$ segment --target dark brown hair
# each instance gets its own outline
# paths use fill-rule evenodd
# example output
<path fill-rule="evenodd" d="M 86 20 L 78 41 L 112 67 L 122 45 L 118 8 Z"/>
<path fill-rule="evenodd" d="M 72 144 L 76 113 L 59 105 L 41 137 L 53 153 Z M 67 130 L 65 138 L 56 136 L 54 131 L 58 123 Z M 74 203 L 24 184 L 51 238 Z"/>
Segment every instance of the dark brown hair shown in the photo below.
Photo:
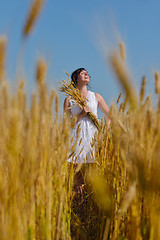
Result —
<path fill-rule="evenodd" d="M 71 74 L 71 82 L 76 88 L 77 82 L 77 80 L 80 73 L 84 70 L 87 72 L 85 68 L 80 68 L 76 70 Z"/>

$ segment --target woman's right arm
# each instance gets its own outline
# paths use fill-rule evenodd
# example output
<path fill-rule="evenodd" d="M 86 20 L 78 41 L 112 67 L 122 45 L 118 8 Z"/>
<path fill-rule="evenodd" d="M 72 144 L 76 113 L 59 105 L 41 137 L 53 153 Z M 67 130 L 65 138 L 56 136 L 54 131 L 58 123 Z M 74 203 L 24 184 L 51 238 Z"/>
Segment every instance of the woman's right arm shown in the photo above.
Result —
<path fill-rule="evenodd" d="M 69 96 L 65 98 L 63 107 L 64 111 L 67 115 L 68 116 L 70 117 L 71 115 L 71 110 L 68 108 L 70 107 L 69 102 Z"/>

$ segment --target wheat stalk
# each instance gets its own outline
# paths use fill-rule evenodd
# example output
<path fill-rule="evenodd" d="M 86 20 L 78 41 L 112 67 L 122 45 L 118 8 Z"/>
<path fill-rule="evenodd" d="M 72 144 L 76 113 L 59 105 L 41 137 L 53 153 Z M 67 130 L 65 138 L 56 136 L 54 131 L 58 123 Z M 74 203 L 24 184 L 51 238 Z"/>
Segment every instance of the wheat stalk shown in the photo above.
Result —
<path fill-rule="evenodd" d="M 134 109 L 136 108 L 137 104 L 137 97 L 135 92 L 134 87 L 131 80 L 131 77 L 124 64 L 119 55 L 116 51 L 113 51 L 110 56 L 110 62 L 113 69 L 118 79 L 125 91 L 130 103 L 131 108 Z"/>
<path fill-rule="evenodd" d="M 31 31 L 33 28 L 34 24 L 40 13 L 42 9 L 43 5 L 45 1 L 46 0 L 34 0 L 29 12 L 27 20 L 25 24 L 23 32 L 24 36 L 28 36 Z"/>
<path fill-rule="evenodd" d="M 6 43 L 7 41 L 5 36 L 1 36 L 3 37 L 0 37 L 0 82 L 1 82 L 4 76 L 5 72 L 5 64 L 6 50 Z"/>
<path fill-rule="evenodd" d="M 119 45 L 120 49 L 120 55 L 122 60 L 125 61 L 126 55 L 125 46 L 123 42 L 121 41 Z"/>
<path fill-rule="evenodd" d="M 120 93 L 117 100 L 117 104 L 118 104 L 121 97 L 121 93 Z"/>
<path fill-rule="evenodd" d="M 158 94 L 160 93 L 159 80 L 159 74 L 156 70 L 155 75 L 155 93 Z"/>
<path fill-rule="evenodd" d="M 47 65 L 44 59 L 43 58 L 39 58 L 38 62 L 37 63 L 36 78 L 39 85 L 41 85 L 45 83 L 46 73 L 47 69 Z"/>
<path fill-rule="evenodd" d="M 142 81 L 140 95 L 140 102 L 142 102 L 144 98 L 145 91 L 146 83 L 146 78 L 147 77 L 143 76 Z"/>

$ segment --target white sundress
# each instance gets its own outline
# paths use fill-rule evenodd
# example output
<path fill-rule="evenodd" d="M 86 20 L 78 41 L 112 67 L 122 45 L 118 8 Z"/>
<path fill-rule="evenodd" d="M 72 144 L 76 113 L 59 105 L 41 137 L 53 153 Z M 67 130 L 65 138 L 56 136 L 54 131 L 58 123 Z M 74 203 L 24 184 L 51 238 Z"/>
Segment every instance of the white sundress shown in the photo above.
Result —
<path fill-rule="evenodd" d="M 72 146 L 75 143 L 76 139 L 76 131 L 79 124 L 80 124 L 80 131 L 77 143 L 75 149 L 74 148 L 75 155 L 71 156 L 68 160 L 68 162 L 70 162 L 75 163 L 75 159 L 76 161 L 76 163 L 83 163 L 93 162 L 91 158 L 91 152 L 93 149 L 91 148 L 91 144 L 95 134 L 98 131 L 96 127 L 92 122 L 89 116 L 86 115 L 86 116 L 79 120 L 76 124 L 74 128 L 71 133 L 71 138 L 73 138 Z M 86 99 L 89 99 L 86 102 L 90 109 L 98 119 L 97 110 L 98 103 L 97 101 L 94 92 L 88 91 L 88 93 L 86 97 Z M 71 113 L 73 117 L 83 111 L 77 106 L 76 105 L 74 100 L 70 98 L 69 100 L 69 104 L 71 108 Z M 80 142 L 81 140 L 81 144 Z M 83 147 L 83 151 L 82 149 Z"/>

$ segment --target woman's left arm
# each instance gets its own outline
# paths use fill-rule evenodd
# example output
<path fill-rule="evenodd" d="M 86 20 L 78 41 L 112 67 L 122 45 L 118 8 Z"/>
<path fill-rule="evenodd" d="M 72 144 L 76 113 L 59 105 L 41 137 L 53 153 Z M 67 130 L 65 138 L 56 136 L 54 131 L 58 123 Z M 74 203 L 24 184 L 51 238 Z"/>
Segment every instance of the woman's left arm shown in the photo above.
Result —
<path fill-rule="evenodd" d="M 108 122 L 110 126 L 109 112 L 110 110 L 108 106 L 103 98 L 100 94 L 96 93 L 95 92 L 96 101 L 97 99 L 99 109 L 107 116 Z"/>

